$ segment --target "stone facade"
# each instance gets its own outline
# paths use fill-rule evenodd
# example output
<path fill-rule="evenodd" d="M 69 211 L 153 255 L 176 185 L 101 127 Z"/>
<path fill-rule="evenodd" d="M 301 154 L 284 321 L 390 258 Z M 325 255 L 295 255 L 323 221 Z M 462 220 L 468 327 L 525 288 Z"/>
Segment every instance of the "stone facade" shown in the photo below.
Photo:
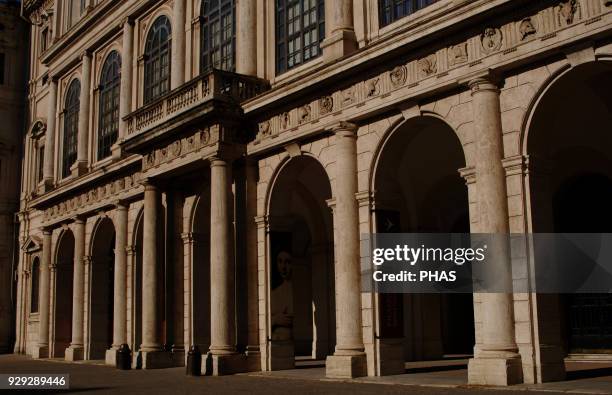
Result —
<path fill-rule="evenodd" d="M 394 231 L 517 233 L 555 231 L 565 217 L 553 192 L 565 188 L 568 173 L 579 178 L 595 172 L 608 180 L 612 145 L 602 126 L 609 124 L 612 99 L 606 87 L 612 76 L 612 3 L 604 0 L 521 1 L 441 0 L 383 26 L 379 0 L 325 0 L 325 38 L 319 43 L 319 56 L 279 73 L 275 8 L 267 1 L 235 0 L 235 72 L 216 70 L 201 72 L 202 30 L 206 24 L 200 1 L 117 2 L 88 0 L 76 19 L 70 2 L 25 0 L 22 13 L 32 21 L 29 130 L 24 142 L 18 295 L 15 351 L 40 358 L 103 359 L 112 365 L 117 347 L 126 342 L 134 352 L 135 364 L 147 369 L 183 365 L 187 348 L 194 345 L 207 354 L 202 367 L 213 374 L 293 368 L 296 355 L 326 361 L 327 376 L 340 378 L 401 373 L 406 360 L 435 359 L 451 354 L 470 354 L 469 383 L 502 385 L 563 379 L 565 356 L 608 351 L 603 342 L 586 348 L 566 331 L 578 324 L 562 312 L 580 305 L 556 295 L 523 294 L 475 294 L 463 299 L 440 295 L 409 295 L 393 298 L 360 291 L 361 236 L 385 230 L 385 222 L 396 223 Z M 122 55 L 117 138 L 110 156 L 98 160 L 102 69 L 113 50 Z M 161 17 L 172 24 L 169 91 L 151 100 L 146 96 L 149 38 Z M 77 79 L 81 89 L 75 160 L 66 177 L 61 176 L 68 115 L 66 94 Z M 504 282 L 529 278 L 531 260 L 526 248 L 504 253 L 525 255 L 526 271 L 498 273 Z M 589 185 L 600 193 L 607 183 Z M 37 311 L 32 311 L 32 298 L 38 298 Z"/>
<path fill-rule="evenodd" d="M 15 215 L 19 209 L 20 158 L 22 154 L 22 147 L 24 124 L 25 83 L 26 79 L 25 67 L 27 60 L 26 48 L 18 44 L 26 42 L 27 33 L 26 24 L 19 16 L 19 3 L 11 1 L 0 1 L 0 118 L 3 122 L 0 126 L 0 194 L 0 353 L 11 352 L 14 336 L 14 305 L 16 284 L 14 277 L 17 264 L 17 251 L 18 224 Z"/>

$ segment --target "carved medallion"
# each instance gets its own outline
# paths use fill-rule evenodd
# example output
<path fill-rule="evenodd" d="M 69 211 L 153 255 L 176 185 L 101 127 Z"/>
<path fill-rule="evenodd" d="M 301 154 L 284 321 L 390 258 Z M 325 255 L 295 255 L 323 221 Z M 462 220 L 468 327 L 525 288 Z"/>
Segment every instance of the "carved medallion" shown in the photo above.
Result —
<path fill-rule="evenodd" d="M 319 100 L 320 114 L 323 115 L 330 113 L 333 109 L 333 98 L 330 96 L 325 96 L 320 99 Z"/>
<path fill-rule="evenodd" d="M 270 135 L 270 123 L 269 121 L 265 121 L 259 124 L 259 134 L 263 136 L 267 136 Z"/>
<path fill-rule="evenodd" d="M 503 39 L 502 33 L 499 28 L 486 28 L 484 32 L 481 35 L 481 42 L 483 50 L 487 55 L 493 52 L 497 51 L 501 48 Z"/>
<path fill-rule="evenodd" d="M 394 87 L 398 87 L 404 85 L 407 79 L 407 70 L 406 66 L 401 65 L 403 66 L 396 66 L 390 73 L 390 79 L 391 83 Z"/>
<path fill-rule="evenodd" d="M 204 130 L 200 130 L 199 135 L 200 133 L 200 142 L 202 146 L 208 145 L 210 142 L 210 131 L 207 129 L 202 129 Z"/>

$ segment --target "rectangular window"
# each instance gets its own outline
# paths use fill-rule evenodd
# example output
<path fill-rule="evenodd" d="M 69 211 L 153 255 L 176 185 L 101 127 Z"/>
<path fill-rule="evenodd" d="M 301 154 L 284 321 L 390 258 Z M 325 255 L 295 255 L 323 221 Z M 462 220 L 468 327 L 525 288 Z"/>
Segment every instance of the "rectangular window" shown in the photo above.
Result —
<path fill-rule="evenodd" d="M 324 0 L 276 0 L 276 53 L 277 73 L 282 73 L 292 68 L 309 61 L 321 54 L 320 43 L 323 39 L 325 34 L 324 19 Z"/>
<path fill-rule="evenodd" d="M 434 3 L 439 0 L 379 0 L 379 19 L 380 27 L 383 27 L 413 13 Z"/>
<path fill-rule="evenodd" d="M 38 153 L 37 174 L 37 182 L 38 182 L 42 181 L 43 177 L 44 167 L 44 146 L 40 146 L 38 149 Z"/>
<path fill-rule="evenodd" d="M 5 82 L 5 55 L 4 53 L 0 53 L 0 85 L 3 85 Z"/>

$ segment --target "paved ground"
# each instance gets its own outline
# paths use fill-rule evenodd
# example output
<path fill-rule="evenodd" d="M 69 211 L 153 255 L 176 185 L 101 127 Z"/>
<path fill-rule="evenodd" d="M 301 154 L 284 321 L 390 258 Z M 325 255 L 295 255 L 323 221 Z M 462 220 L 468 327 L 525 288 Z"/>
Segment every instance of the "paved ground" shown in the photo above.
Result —
<path fill-rule="evenodd" d="M 303 372 L 292 375 L 258 374 L 239 375 L 222 377 L 188 377 L 184 375 L 184 368 L 145 371 L 139 370 L 121 371 L 100 364 L 84 363 L 68 363 L 48 360 L 36 361 L 23 356 L 5 355 L 0 357 L 0 373 L 70 373 L 71 390 L 61 391 L 44 391 L 48 393 L 88 393 L 97 394 L 116 393 L 139 394 L 237 394 L 264 394 L 268 395 L 281 394 L 348 394 L 352 395 L 369 394 L 402 394 L 407 393 L 419 395 L 486 394 L 504 395 L 532 393 L 532 389 L 525 387 L 500 390 L 496 389 L 470 388 L 463 386 L 417 386 L 391 381 L 385 382 L 381 381 L 369 382 L 362 380 L 355 382 L 333 381 L 317 378 L 321 369 L 297 369 Z M 540 388 L 538 392 L 544 389 L 546 394 L 578 393 L 564 387 L 561 392 L 555 392 L 550 388 Z M 603 393 L 598 391 L 588 391 L 583 393 Z M 608 388 L 612 394 L 612 380 Z"/>

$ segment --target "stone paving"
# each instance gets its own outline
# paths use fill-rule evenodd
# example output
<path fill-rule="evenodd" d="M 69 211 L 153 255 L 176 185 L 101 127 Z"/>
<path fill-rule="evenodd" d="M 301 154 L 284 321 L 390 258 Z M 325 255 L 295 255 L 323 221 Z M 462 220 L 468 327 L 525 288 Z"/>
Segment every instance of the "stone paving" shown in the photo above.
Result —
<path fill-rule="evenodd" d="M 571 371 L 569 381 L 539 385 L 524 385 L 502 388 L 467 387 L 466 381 L 465 360 L 448 361 L 432 370 L 430 362 L 407 363 L 407 374 L 395 376 L 362 378 L 350 381 L 324 379 L 324 367 L 316 363 L 304 364 L 298 369 L 274 372 L 261 372 L 219 377 L 188 377 L 184 375 L 184 368 L 122 371 L 103 365 L 102 361 L 67 363 L 62 360 L 33 360 L 25 356 L 11 355 L 1 355 L 0 360 L 0 373 L 70 373 L 71 390 L 44 391 L 48 393 L 157 394 L 246 394 L 345 394 L 349 395 L 372 394 L 400 394 L 404 393 L 429 395 L 476 394 L 506 395 L 531 393 L 540 394 L 612 394 L 612 364 L 574 364 L 568 367 Z"/>

